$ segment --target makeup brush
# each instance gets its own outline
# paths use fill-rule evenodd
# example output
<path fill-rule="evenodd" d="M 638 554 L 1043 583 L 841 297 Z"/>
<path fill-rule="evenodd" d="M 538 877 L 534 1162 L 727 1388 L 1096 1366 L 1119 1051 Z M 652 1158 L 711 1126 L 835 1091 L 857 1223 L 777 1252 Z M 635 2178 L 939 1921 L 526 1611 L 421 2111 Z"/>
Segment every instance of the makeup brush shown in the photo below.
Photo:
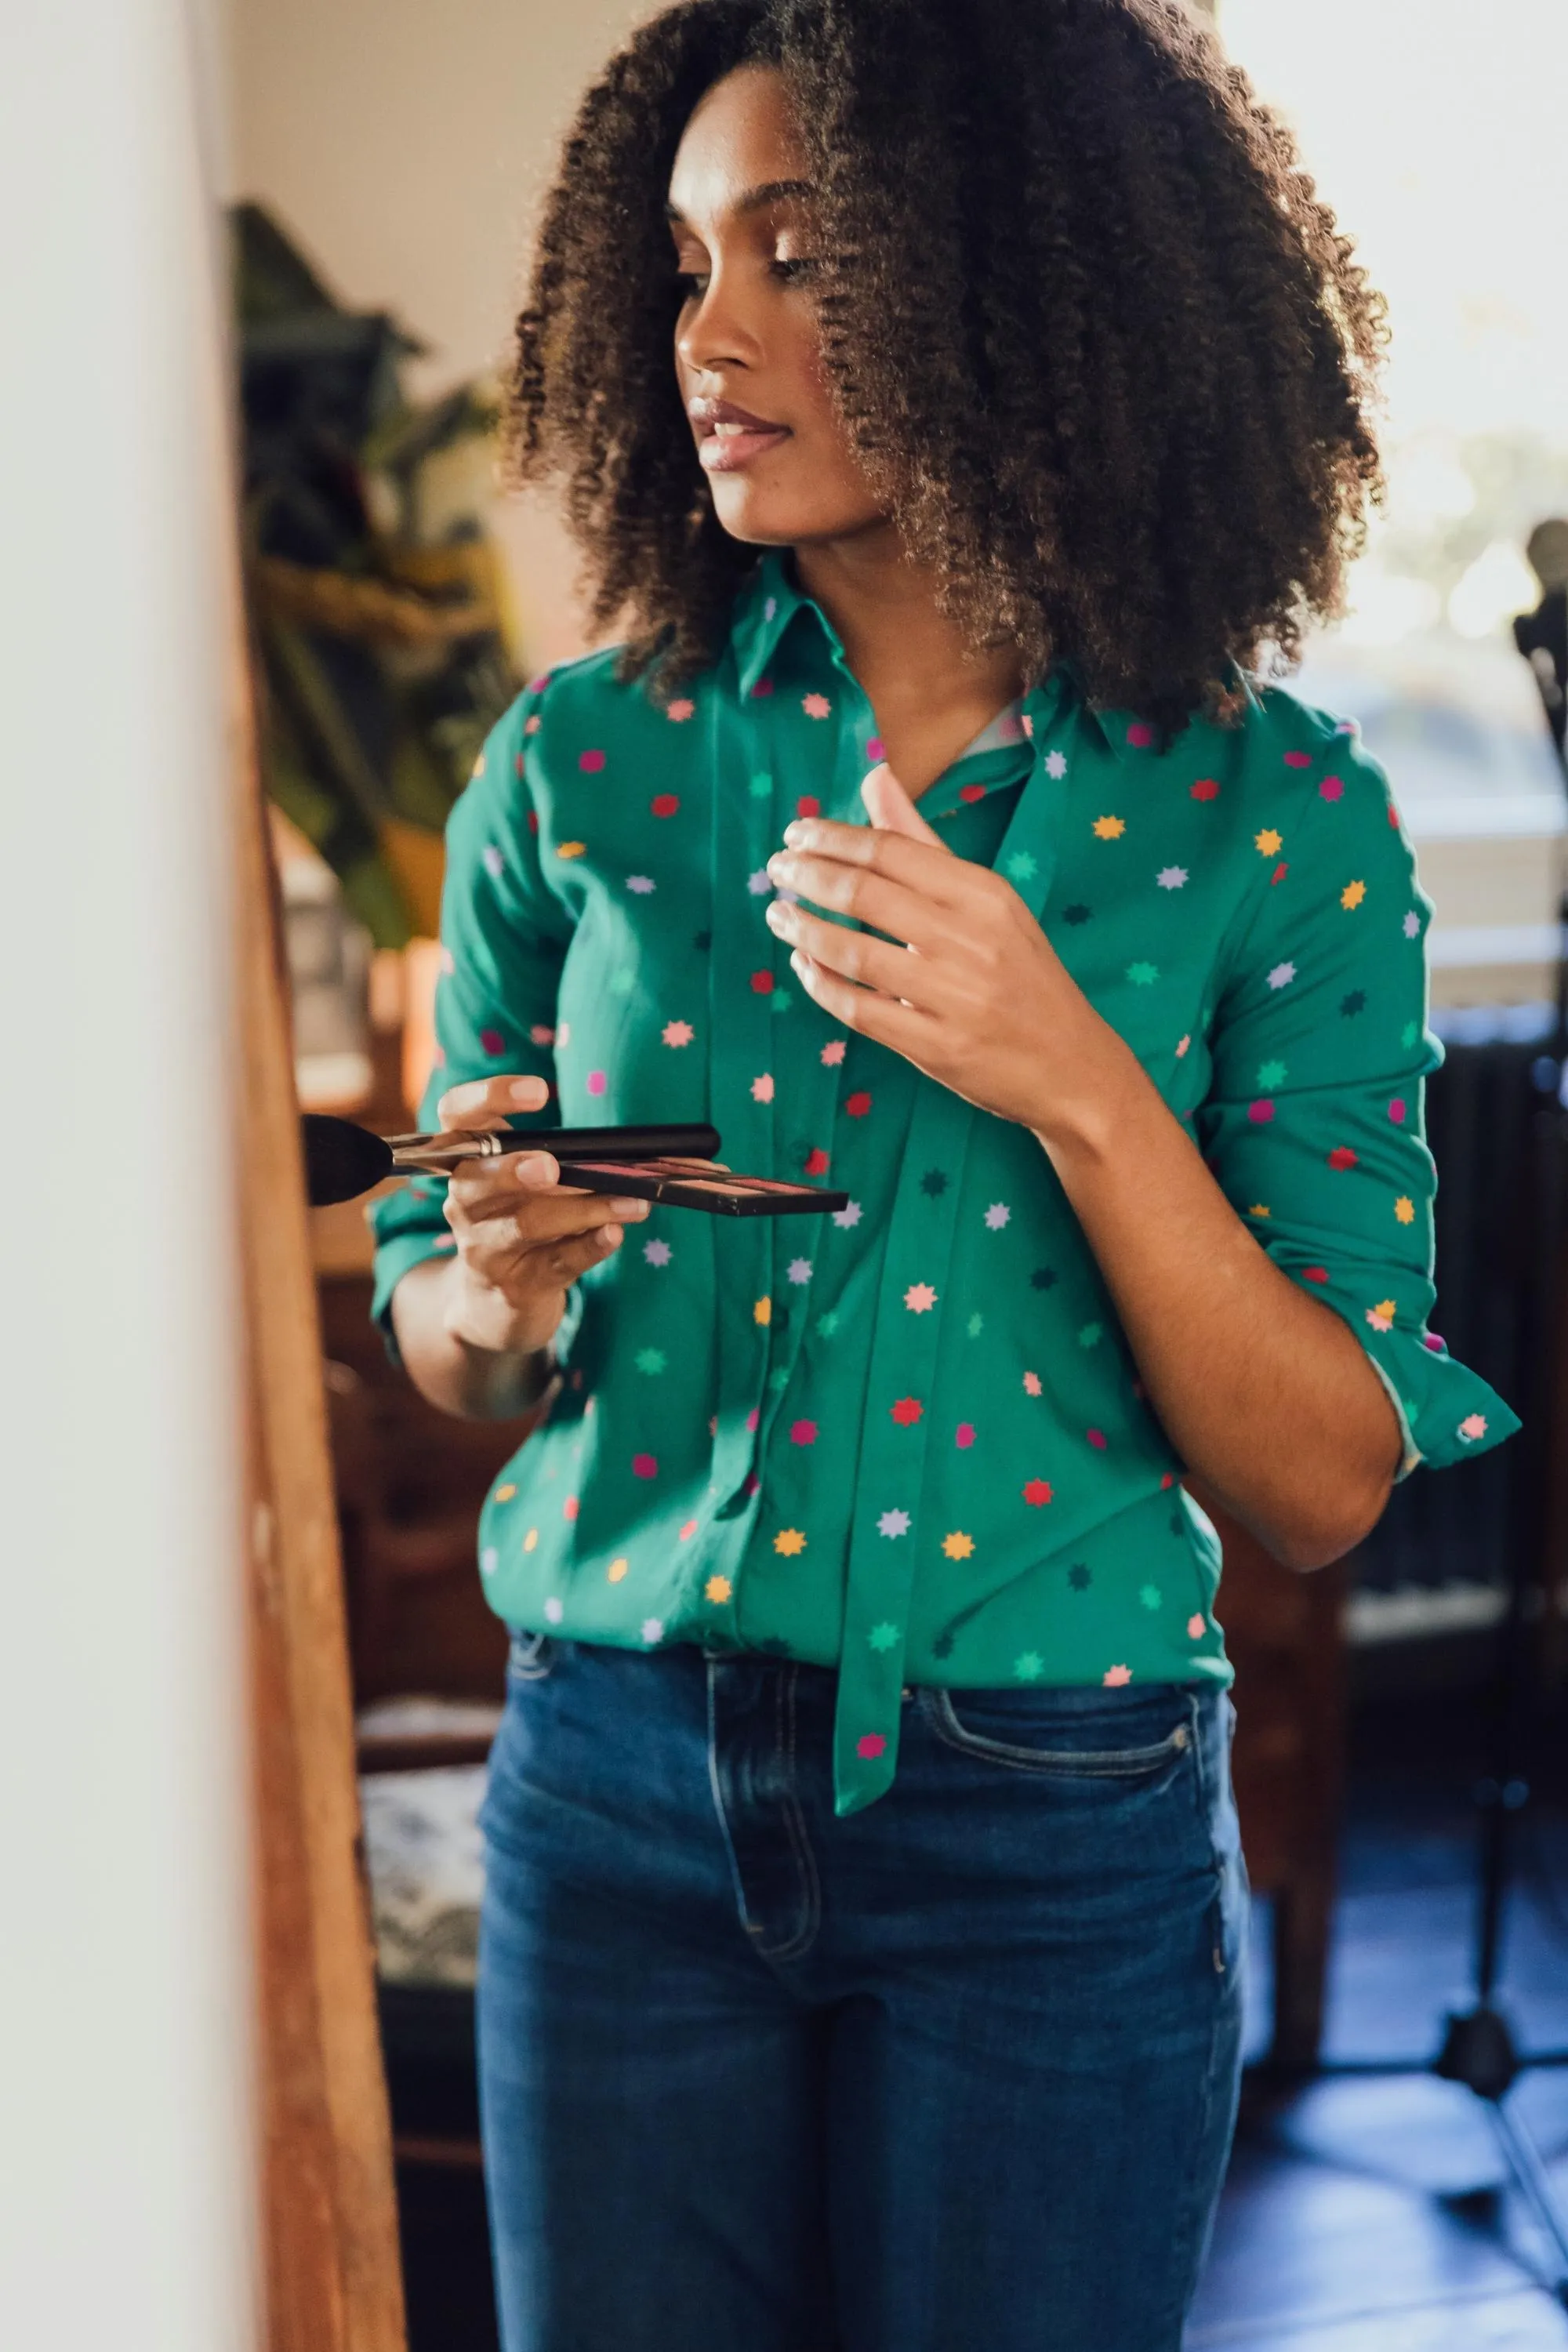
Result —
<path fill-rule="evenodd" d="M 737 1174 L 715 1160 L 721 1140 L 717 1129 L 700 1123 L 515 1131 L 418 1133 L 382 1138 L 347 1120 L 315 1113 L 300 1118 L 309 1202 L 314 1207 L 353 1200 L 396 1172 L 447 1173 L 462 1162 L 506 1156 L 531 1149 L 547 1150 L 558 1161 L 562 1182 L 571 1188 L 646 1199 L 724 1214 L 821 1213 L 846 1206 L 848 1195 L 812 1186 Z"/>

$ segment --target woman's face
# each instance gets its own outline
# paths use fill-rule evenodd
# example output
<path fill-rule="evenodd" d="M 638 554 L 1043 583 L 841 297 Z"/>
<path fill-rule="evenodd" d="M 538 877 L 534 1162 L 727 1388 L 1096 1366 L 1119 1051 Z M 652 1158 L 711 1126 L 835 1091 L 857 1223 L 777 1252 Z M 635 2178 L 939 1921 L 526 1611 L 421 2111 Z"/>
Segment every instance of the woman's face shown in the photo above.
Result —
<path fill-rule="evenodd" d="M 678 378 L 721 525 L 738 541 L 764 545 L 797 545 L 861 534 L 887 520 L 843 434 L 822 369 L 812 289 L 813 233 L 804 166 L 779 73 L 751 66 L 732 72 L 709 89 L 687 124 L 671 173 L 668 207 L 679 270 L 688 284 L 674 339 Z"/>

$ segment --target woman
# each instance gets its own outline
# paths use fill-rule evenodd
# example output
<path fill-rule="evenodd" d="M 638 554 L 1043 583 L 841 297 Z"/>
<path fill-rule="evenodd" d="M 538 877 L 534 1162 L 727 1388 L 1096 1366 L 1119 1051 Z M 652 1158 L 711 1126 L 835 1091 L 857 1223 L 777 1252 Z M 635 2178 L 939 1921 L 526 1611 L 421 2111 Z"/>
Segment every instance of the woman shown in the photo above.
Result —
<path fill-rule="evenodd" d="M 536 681 L 496 730 L 450 828 L 437 1072 L 427 1113 L 450 1129 L 532 1129 L 536 1146 L 381 1205 L 379 1307 L 420 1390 L 454 1413 L 542 1416 L 485 1506 L 479 1567 L 516 1638 L 489 1792 L 479 2014 L 488 2174 L 507 2352 L 1173 2352 L 1198 2269 L 1234 2122 L 1245 1888 L 1232 1804 L 1213 1498 L 1300 1570 L 1337 1559 L 1373 1526 L 1396 1477 L 1497 1444 L 1515 1421 L 1427 1332 L 1433 1171 L 1421 1139 L 1426 901 L 1381 773 L 1347 730 L 1260 680 L 1333 600 L 1378 474 L 1366 411 L 1382 315 L 1280 131 L 1181 7 L 1156 0 L 690 0 L 644 27 L 586 97 L 547 209 L 512 385 L 520 470 L 561 475 L 603 623 L 628 622 L 626 644 Z M 831 1216 L 730 1223 L 563 1191 L 544 1139 L 562 1121 L 712 1118 L 733 1166 L 828 1182 L 849 1197 Z"/>

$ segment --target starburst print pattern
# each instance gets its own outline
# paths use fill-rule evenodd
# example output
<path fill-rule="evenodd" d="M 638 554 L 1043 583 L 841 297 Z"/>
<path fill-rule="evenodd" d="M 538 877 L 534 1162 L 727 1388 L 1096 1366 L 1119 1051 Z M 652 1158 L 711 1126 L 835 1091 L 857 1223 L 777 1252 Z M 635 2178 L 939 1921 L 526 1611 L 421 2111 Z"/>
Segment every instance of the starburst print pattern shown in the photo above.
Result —
<path fill-rule="evenodd" d="M 804 1285 L 811 1281 L 813 1271 L 813 1260 L 798 1255 L 789 1260 L 786 1268 L 786 1279 L 793 1285 Z"/>
<path fill-rule="evenodd" d="M 676 698 L 666 706 L 666 716 L 672 722 L 680 723 L 690 719 L 694 715 L 696 705 L 690 698 Z"/>
<path fill-rule="evenodd" d="M 1151 985 L 1159 979 L 1158 968 L 1153 963 L 1144 961 L 1139 961 L 1128 965 L 1126 976 L 1132 984 L 1139 986 Z"/>
<path fill-rule="evenodd" d="M 1287 961 L 1275 965 L 1267 974 L 1267 983 L 1271 990 L 1277 991 L 1289 984 L 1297 976 L 1297 968 L 1294 962 Z"/>
<path fill-rule="evenodd" d="M 868 1642 L 874 1652 L 884 1653 L 896 1647 L 899 1637 L 897 1625 L 883 1621 L 868 1630 Z"/>
<path fill-rule="evenodd" d="M 1026 1370 L 1022 1377 L 1022 1382 L 1026 1394 L 1033 1398 L 1040 1396 L 1042 1392 L 1042 1385 L 1039 1376 L 1034 1370 Z"/>
<path fill-rule="evenodd" d="M 1266 856 L 1277 856 L 1282 845 L 1282 837 L 1279 832 L 1271 828 L 1264 828 L 1254 836 L 1254 845 L 1260 854 Z"/>
<path fill-rule="evenodd" d="M 1340 896 L 1340 906 L 1348 910 L 1354 909 L 1362 904 L 1366 895 L 1366 887 L 1363 881 L 1353 880 L 1345 886 Z"/>
<path fill-rule="evenodd" d="M 708 1579 L 704 1586 L 704 1597 L 713 1605 L 722 1605 L 728 1602 L 731 1597 L 732 1588 L 731 1579 L 721 1574 L 714 1574 Z"/>
<path fill-rule="evenodd" d="M 1188 868 L 1172 865 L 1160 869 L 1156 877 L 1158 887 L 1171 892 L 1184 887 L 1189 878 Z"/>
<path fill-rule="evenodd" d="M 967 1559 L 973 1555 L 974 1546 L 973 1538 L 965 1532 L 959 1530 L 948 1532 L 942 1538 L 942 1550 L 948 1558 L 955 1560 Z"/>
<path fill-rule="evenodd" d="M 747 889 L 752 896 L 758 897 L 767 896 L 773 887 L 765 867 L 760 867 L 750 872 L 747 878 Z"/>
<path fill-rule="evenodd" d="M 1100 817 L 1093 822 L 1092 830 L 1096 837 L 1104 840 L 1119 839 L 1126 832 L 1125 821 L 1119 816 L 1107 814 Z"/>
<path fill-rule="evenodd" d="M 1068 763 L 1065 755 L 1058 750 L 1053 750 L 1045 756 L 1043 763 L 1046 773 L 1055 781 L 1058 781 L 1066 775 Z M 1027 730 L 1029 723 L 1026 718 L 1024 724 Z"/>
<path fill-rule="evenodd" d="M 1420 933 L 1420 916 L 1416 910 L 1411 909 L 1405 915 L 1403 920 L 1404 936 L 1409 940 L 1415 940 Z"/>
<path fill-rule="evenodd" d="M 773 1549 L 775 1552 L 785 1557 L 795 1557 L 806 1548 L 807 1539 L 804 1532 L 795 1528 L 784 1528 L 777 1532 L 773 1539 Z"/>
<path fill-rule="evenodd" d="M 683 1047 L 690 1043 L 695 1033 L 689 1024 L 681 1020 L 671 1020 L 665 1026 L 661 1034 L 664 1045 L 668 1047 Z"/>
<path fill-rule="evenodd" d="M 987 1230 L 999 1231 L 1007 1225 L 1011 1217 L 1011 1209 L 1007 1203 L 998 1201 L 988 1204 L 984 1213 L 984 1221 Z"/>
<path fill-rule="evenodd" d="M 1366 1310 L 1365 1319 L 1373 1329 L 1384 1333 L 1393 1328 L 1395 1312 L 1395 1302 L 1391 1299 L 1384 1299 Z"/>
<path fill-rule="evenodd" d="M 663 1267 L 670 1262 L 672 1252 L 669 1243 L 660 1237 L 653 1237 L 646 1242 L 643 1248 L 643 1257 L 649 1265 L 656 1267 Z"/>
<path fill-rule="evenodd" d="M 877 1523 L 879 1534 L 884 1538 L 895 1538 L 907 1535 L 910 1523 L 910 1517 L 907 1511 L 898 1508 L 889 1508 L 880 1514 Z"/>
<path fill-rule="evenodd" d="M 1053 1498 L 1053 1489 L 1049 1482 L 1042 1478 L 1034 1477 L 1026 1481 L 1020 1492 L 1025 1502 L 1034 1507 L 1042 1507 L 1049 1504 Z"/>
<path fill-rule="evenodd" d="M 819 1058 L 824 1066 L 833 1067 L 842 1065 L 846 1052 L 846 1041 L 840 1037 L 830 1041 L 823 1046 Z"/>
<path fill-rule="evenodd" d="M 818 693 L 809 693 L 802 698 L 801 707 L 806 716 L 815 719 L 826 719 L 831 713 L 831 701 L 825 696 Z"/>
<path fill-rule="evenodd" d="M 859 1223 L 863 1213 L 862 1204 L 857 1200 L 851 1199 L 840 1209 L 831 1213 L 831 1223 L 840 1230 L 851 1230 Z"/>
<path fill-rule="evenodd" d="M 1394 1206 L 1394 1212 L 1397 1221 L 1405 1225 L 1415 1223 L 1415 1208 L 1414 1201 L 1411 1197 L 1403 1195 L 1396 1198 Z"/>
<path fill-rule="evenodd" d="M 1038 1652 L 1030 1650 L 1021 1654 L 1015 1661 L 1014 1671 L 1018 1679 L 1026 1682 L 1037 1681 L 1044 1671 L 1044 1659 Z"/>
<path fill-rule="evenodd" d="M 917 1283 L 907 1287 L 903 1295 L 903 1304 L 911 1313 L 921 1314 L 930 1311 L 937 1304 L 937 1292 L 930 1286 L 923 1283 Z"/>
<path fill-rule="evenodd" d="M 920 1400 L 912 1397 L 898 1399 L 890 1408 L 891 1418 L 897 1425 L 908 1427 L 918 1423 L 923 1414 L 923 1406 Z"/>
<path fill-rule="evenodd" d="M 1118 1664 L 1108 1668 L 1102 1677 L 1102 1685 L 1106 1687 L 1121 1687 L 1131 1683 L 1132 1676 L 1131 1669 L 1124 1664 Z"/>
<path fill-rule="evenodd" d="M 752 1079 L 750 1089 L 752 1099 L 760 1103 L 771 1103 L 774 1097 L 774 1083 L 772 1075 L 763 1072 Z"/>

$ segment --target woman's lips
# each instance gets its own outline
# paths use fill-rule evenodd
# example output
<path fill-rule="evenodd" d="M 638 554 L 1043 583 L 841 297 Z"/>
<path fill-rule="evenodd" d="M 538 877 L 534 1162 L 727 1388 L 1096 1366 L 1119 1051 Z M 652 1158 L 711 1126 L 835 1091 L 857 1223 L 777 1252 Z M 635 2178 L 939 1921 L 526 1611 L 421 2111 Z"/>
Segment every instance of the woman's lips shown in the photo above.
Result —
<path fill-rule="evenodd" d="M 737 471 L 791 436 L 788 427 L 722 424 L 710 425 L 699 440 L 699 461 L 709 473 Z"/>

